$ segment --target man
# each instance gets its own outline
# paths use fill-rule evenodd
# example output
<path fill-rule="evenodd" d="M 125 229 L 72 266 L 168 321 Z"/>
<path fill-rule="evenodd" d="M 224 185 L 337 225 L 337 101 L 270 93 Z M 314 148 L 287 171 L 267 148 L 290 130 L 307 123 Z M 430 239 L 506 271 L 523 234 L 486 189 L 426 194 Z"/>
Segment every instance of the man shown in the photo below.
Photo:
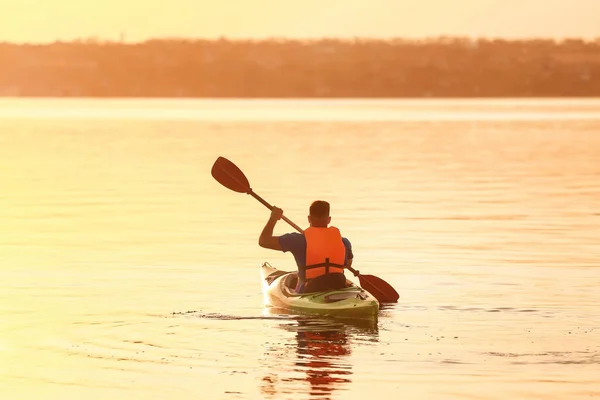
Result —
<path fill-rule="evenodd" d="M 309 227 L 302 233 L 290 233 L 279 236 L 273 236 L 273 231 L 277 222 L 283 215 L 283 211 L 275 206 L 259 238 L 259 246 L 266 248 L 286 252 L 290 251 L 294 256 L 298 269 L 298 283 L 295 291 L 302 293 L 322 291 L 343 288 L 346 284 L 346 279 L 344 273 L 344 266 L 351 266 L 353 258 L 351 243 L 347 238 L 342 237 L 337 227 L 328 227 L 331 221 L 329 202 L 318 200 L 311 204 L 308 217 Z"/>

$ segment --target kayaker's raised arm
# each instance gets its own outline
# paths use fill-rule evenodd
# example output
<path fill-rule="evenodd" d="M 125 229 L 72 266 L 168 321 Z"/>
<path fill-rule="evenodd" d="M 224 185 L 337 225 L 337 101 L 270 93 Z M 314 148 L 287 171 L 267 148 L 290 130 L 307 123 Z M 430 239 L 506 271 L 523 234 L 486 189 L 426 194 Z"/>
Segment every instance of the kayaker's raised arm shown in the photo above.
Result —
<path fill-rule="evenodd" d="M 270 249 L 277 250 L 281 250 L 279 242 L 279 238 L 273 235 L 273 231 L 275 226 L 277 222 L 283 215 L 283 210 L 277 207 L 273 207 L 270 217 L 262 231 L 258 242 L 259 246 Z"/>

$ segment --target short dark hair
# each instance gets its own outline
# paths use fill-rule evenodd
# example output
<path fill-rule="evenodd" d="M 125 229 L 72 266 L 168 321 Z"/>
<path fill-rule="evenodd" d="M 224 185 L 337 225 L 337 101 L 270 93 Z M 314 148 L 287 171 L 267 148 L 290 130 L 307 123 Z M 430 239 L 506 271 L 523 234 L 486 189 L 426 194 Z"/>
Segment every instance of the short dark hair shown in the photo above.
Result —
<path fill-rule="evenodd" d="M 328 202 L 320 200 L 315 200 L 311 205 L 309 209 L 309 214 L 310 216 L 319 218 L 328 217 L 330 212 L 330 205 Z"/>

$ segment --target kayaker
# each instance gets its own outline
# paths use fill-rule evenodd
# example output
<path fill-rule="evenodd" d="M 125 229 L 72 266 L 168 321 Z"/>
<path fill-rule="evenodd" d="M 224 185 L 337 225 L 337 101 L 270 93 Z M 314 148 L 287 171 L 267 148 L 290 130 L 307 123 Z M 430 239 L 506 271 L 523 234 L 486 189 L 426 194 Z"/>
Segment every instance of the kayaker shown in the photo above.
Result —
<path fill-rule="evenodd" d="M 351 266 L 353 258 L 351 242 L 346 238 L 341 236 L 339 229 L 329 225 L 331 221 L 330 212 L 330 205 L 327 201 L 317 200 L 312 203 L 309 209 L 308 221 L 311 226 L 302 233 L 294 232 L 285 234 L 281 236 L 273 236 L 273 231 L 277 222 L 283 215 L 283 210 L 274 206 L 271 215 L 259 238 L 259 245 L 265 248 L 293 253 L 298 269 L 298 283 L 295 291 L 303 293 L 321 291 L 343 288 L 346 284 L 343 266 Z"/>

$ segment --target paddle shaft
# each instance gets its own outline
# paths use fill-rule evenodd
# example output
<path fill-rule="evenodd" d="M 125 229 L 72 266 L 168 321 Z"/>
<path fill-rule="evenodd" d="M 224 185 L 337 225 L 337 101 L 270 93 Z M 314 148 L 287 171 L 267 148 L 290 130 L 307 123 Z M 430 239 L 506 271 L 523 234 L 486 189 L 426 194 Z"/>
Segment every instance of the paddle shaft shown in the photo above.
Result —
<path fill-rule="evenodd" d="M 250 189 L 251 190 L 247 193 L 250 195 L 260 202 L 261 203 L 270 210 L 272 210 L 273 206 L 271 205 L 266 201 Z M 286 217 L 282 215 L 282 219 L 293 227 L 301 233 L 304 231 L 297 225 Z"/>

